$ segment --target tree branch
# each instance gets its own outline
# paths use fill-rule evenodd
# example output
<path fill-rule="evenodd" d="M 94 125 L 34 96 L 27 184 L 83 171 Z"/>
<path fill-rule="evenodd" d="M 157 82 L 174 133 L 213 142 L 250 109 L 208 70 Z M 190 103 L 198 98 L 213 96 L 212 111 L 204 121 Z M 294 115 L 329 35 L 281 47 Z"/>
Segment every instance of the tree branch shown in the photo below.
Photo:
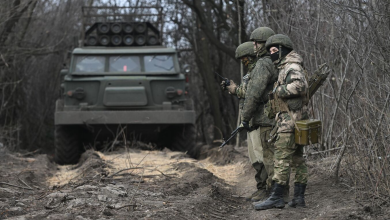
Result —
<path fill-rule="evenodd" d="M 206 36 L 210 41 L 213 44 L 220 50 L 235 60 L 235 49 L 231 47 L 229 47 L 224 44 L 217 39 L 213 32 L 207 25 L 206 19 L 204 15 L 195 3 L 193 0 L 194 4 L 193 4 L 188 0 L 183 0 L 184 5 L 185 4 L 193 10 L 197 16 L 199 20 L 200 24 L 199 26 Z"/>
<path fill-rule="evenodd" d="M 4 45 L 4 44 L 8 38 L 9 34 L 10 34 L 24 12 L 27 11 L 28 8 L 33 1 L 31 0 L 18 12 L 17 8 L 21 7 L 21 3 L 20 0 L 14 0 L 13 5 L 13 7 L 10 14 L 11 14 L 11 18 L 6 21 L 3 31 L 0 35 L 0 46 Z"/>

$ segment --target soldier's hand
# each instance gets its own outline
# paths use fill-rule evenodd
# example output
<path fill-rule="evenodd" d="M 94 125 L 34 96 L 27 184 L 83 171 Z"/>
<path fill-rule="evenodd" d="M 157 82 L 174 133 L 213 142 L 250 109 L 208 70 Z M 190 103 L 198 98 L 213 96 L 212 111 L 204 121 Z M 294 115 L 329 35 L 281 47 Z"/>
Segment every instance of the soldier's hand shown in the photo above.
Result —
<path fill-rule="evenodd" d="M 252 130 L 249 125 L 249 122 L 245 121 L 242 121 L 240 125 L 239 126 L 240 128 L 245 129 L 248 131 L 252 131 Z"/>
<path fill-rule="evenodd" d="M 227 81 L 223 80 L 220 85 L 222 90 L 226 90 L 226 82 Z"/>
<path fill-rule="evenodd" d="M 230 84 L 231 85 L 227 86 L 226 87 L 230 94 L 236 94 L 237 85 L 235 84 L 233 80 L 230 80 Z"/>

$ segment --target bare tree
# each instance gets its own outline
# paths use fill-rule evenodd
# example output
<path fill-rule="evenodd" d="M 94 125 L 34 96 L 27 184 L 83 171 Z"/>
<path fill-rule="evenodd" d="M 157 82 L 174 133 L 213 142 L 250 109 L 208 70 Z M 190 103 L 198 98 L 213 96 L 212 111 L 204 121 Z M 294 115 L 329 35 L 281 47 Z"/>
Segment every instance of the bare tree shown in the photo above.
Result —
<path fill-rule="evenodd" d="M 54 102 L 59 94 L 59 70 L 64 67 L 67 52 L 74 46 L 73 37 L 79 35 L 78 24 L 78 15 L 73 12 L 80 12 L 83 1 L 73 2 L 69 0 L 60 2 L 59 4 L 47 1 L 27 0 L 15 0 L 0 3 L 1 7 L 0 28 L 0 72 L 0 84 L 1 104 L 0 111 L 1 141 L 10 148 L 34 149 L 39 147 L 48 148 L 52 145 L 53 121 Z M 65 22 L 70 25 L 64 26 Z"/>
<path fill-rule="evenodd" d="M 194 99 L 197 112 L 197 122 L 203 141 L 210 143 L 226 134 L 235 126 L 238 113 L 238 103 L 235 98 L 220 91 L 219 87 L 220 79 L 215 75 L 215 71 L 235 81 L 240 81 L 239 64 L 234 58 L 234 50 L 239 44 L 239 34 L 243 42 L 248 40 L 248 33 L 260 26 L 269 26 L 277 32 L 288 35 L 294 43 L 294 49 L 304 56 L 305 66 L 309 73 L 326 61 L 332 70 L 330 77 L 312 99 L 310 105 L 312 117 L 322 119 L 322 145 L 307 146 L 309 160 L 312 151 L 320 156 L 333 158 L 331 166 L 325 168 L 340 182 L 348 183 L 355 190 L 360 199 L 369 198 L 371 202 L 378 204 L 389 199 L 390 189 L 389 167 L 390 153 L 390 112 L 389 103 L 390 91 L 389 66 L 390 4 L 385 1 L 342 0 L 286 1 L 203 0 L 199 1 L 183 0 L 157 1 L 165 8 L 164 44 L 182 51 L 181 63 L 191 63 L 194 72 L 191 76 L 190 93 Z M 107 2 L 96 0 L 74 1 L 69 0 L 61 1 L 14 0 L 0 2 L 0 139 L 9 148 L 26 148 L 49 147 L 52 143 L 54 102 L 58 95 L 60 69 L 64 67 L 67 52 L 75 46 L 73 36 L 79 36 L 81 28 L 78 15 L 82 5 L 120 4 L 124 2 L 132 6 L 156 4 L 145 0 Z M 362 188 L 373 189 L 368 191 Z"/>

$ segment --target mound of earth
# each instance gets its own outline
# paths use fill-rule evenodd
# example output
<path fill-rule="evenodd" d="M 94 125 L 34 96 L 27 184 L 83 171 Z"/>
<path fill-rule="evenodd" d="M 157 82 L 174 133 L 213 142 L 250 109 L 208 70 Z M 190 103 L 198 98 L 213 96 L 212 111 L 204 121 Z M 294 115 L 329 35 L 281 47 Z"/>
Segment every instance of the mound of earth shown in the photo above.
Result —
<path fill-rule="evenodd" d="M 86 151 L 77 165 L 58 166 L 50 161 L 46 155 L 38 155 L 26 157 L 17 156 L 0 148 L 0 219 L 141 219 L 283 219 L 387 219 L 389 212 L 386 208 L 376 207 L 355 202 L 352 189 L 344 185 L 335 185 L 328 172 L 324 168 L 324 161 L 309 162 L 310 176 L 306 196 L 307 208 L 289 208 L 254 211 L 250 202 L 246 202 L 243 197 L 255 190 L 254 171 L 248 161 L 245 147 L 235 148 L 228 146 L 221 150 L 206 147 L 204 152 L 208 156 L 201 160 L 190 159 L 185 153 L 171 151 L 167 149 L 160 151 L 145 151 L 138 149 L 121 149 L 107 153 Z M 291 187 L 290 197 L 294 194 Z"/>
<path fill-rule="evenodd" d="M 87 151 L 83 154 L 78 164 L 66 166 L 57 166 L 53 164 L 43 155 L 36 156 L 41 159 L 46 158 L 34 166 L 40 170 L 44 160 L 49 164 L 46 171 L 48 175 L 41 179 L 42 189 L 26 190 L 16 190 L 11 187 L 4 191 L 2 198 L 7 206 L 3 206 L 1 218 L 20 219 L 166 219 L 236 219 L 236 215 L 244 216 L 242 199 L 233 196 L 232 186 L 228 184 L 229 179 L 225 180 L 216 176 L 226 172 L 211 163 L 206 161 L 200 163 L 180 152 L 173 152 L 169 150 L 159 151 L 123 150 L 107 153 Z M 24 165 L 20 164 L 16 169 L 21 170 Z M 215 175 L 207 169 L 214 169 Z M 26 175 L 26 180 L 33 177 Z M 22 184 L 15 183 L 16 187 Z M 16 197 L 20 199 L 11 200 Z"/>
<path fill-rule="evenodd" d="M 200 156 L 198 159 L 202 160 L 203 159 L 207 159 L 211 162 L 216 164 L 217 165 L 224 165 L 237 162 L 240 161 L 245 161 L 246 156 L 240 152 L 231 145 L 227 145 L 222 148 L 216 147 L 212 147 L 207 145 L 203 145 L 205 146 L 202 146 L 200 152 Z"/>

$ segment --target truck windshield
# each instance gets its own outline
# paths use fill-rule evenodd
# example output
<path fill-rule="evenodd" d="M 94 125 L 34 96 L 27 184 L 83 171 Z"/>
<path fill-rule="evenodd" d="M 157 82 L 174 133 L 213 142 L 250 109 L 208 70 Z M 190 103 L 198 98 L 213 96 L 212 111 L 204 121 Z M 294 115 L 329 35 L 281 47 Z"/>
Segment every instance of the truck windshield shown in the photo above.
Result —
<path fill-rule="evenodd" d="M 141 72 L 140 56 L 113 56 L 109 58 L 109 72 Z"/>
<path fill-rule="evenodd" d="M 103 56 L 77 56 L 76 59 L 75 72 L 83 72 L 87 73 L 94 72 L 104 72 L 105 66 L 105 57 Z"/>
<path fill-rule="evenodd" d="M 175 71 L 174 67 L 173 58 L 171 55 L 155 55 L 153 56 L 144 56 L 145 70 L 145 72 L 173 72 Z"/>
<path fill-rule="evenodd" d="M 170 54 L 148 55 L 124 55 L 119 54 L 115 55 L 79 55 L 75 56 L 74 61 L 74 72 L 83 74 L 86 73 L 93 75 L 97 74 L 99 75 L 107 73 L 118 74 L 153 73 L 157 74 L 162 73 L 175 73 L 174 55 Z"/>

